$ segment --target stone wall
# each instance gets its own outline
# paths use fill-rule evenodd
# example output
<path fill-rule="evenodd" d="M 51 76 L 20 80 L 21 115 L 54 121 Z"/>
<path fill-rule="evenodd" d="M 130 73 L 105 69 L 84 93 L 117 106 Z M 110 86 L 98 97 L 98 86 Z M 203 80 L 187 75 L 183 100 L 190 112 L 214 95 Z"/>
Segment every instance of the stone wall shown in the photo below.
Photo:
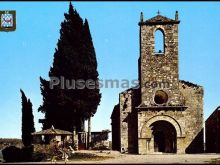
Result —
<path fill-rule="evenodd" d="M 209 153 L 220 153 L 220 105 L 209 117 L 206 121 L 205 123 L 206 137 L 206 152 Z"/>
<path fill-rule="evenodd" d="M 129 89 L 121 93 L 120 94 L 120 118 L 121 128 L 120 133 L 121 139 L 121 152 L 137 153 L 138 136 L 137 133 L 138 128 L 137 127 L 137 112 L 135 107 L 138 105 L 138 98 L 139 98 L 138 94 L 138 90 L 133 89 Z"/>
<path fill-rule="evenodd" d="M 203 124 L 204 120 L 203 115 L 204 117 L 203 106 L 203 102 L 204 94 L 203 87 L 186 81 L 180 81 L 179 86 L 179 88 L 185 99 L 185 104 L 188 108 L 183 112 L 185 123 L 185 127 L 182 128 L 185 130 L 186 137 L 184 141 L 185 146 L 183 147 L 186 148 L 186 153 L 200 153 L 204 152 L 203 145 L 204 141 L 203 134 L 204 136 L 203 129 Z"/>

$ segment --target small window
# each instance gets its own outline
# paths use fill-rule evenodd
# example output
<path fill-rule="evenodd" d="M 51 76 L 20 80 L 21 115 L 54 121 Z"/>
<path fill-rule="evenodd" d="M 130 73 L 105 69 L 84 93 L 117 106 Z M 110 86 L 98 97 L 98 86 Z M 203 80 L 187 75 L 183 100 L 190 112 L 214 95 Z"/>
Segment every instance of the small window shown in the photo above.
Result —
<path fill-rule="evenodd" d="M 159 29 L 158 28 L 155 32 L 155 55 L 163 55 L 164 53 L 164 49 L 165 51 L 164 46 L 164 36 L 163 32 Z"/>

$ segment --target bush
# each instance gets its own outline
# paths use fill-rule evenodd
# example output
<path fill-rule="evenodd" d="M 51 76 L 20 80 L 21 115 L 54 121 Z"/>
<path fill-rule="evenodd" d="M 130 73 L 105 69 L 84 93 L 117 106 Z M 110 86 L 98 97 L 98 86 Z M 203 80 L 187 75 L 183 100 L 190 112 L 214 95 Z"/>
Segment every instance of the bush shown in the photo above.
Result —
<path fill-rule="evenodd" d="M 32 161 L 33 148 L 32 146 L 28 147 L 25 147 L 21 149 L 14 146 L 9 146 L 2 150 L 3 158 L 6 162 L 19 162 Z"/>
<path fill-rule="evenodd" d="M 28 161 L 32 161 L 33 150 L 33 146 L 27 146 L 29 147 L 25 147 L 21 149 L 21 155 L 22 161 L 26 161 L 24 162 Z"/>
<path fill-rule="evenodd" d="M 21 149 L 14 146 L 9 146 L 2 150 L 3 158 L 6 162 L 17 162 L 21 161 Z"/>
<path fill-rule="evenodd" d="M 37 152 L 33 153 L 32 160 L 32 161 L 37 162 L 39 162 L 47 159 L 47 154 L 46 153 Z"/>

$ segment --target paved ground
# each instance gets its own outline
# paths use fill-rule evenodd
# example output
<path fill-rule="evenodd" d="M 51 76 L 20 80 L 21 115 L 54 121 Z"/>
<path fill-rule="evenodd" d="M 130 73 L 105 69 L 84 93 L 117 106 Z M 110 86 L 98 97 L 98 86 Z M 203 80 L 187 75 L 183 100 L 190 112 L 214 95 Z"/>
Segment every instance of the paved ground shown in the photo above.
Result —
<path fill-rule="evenodd" d="M 174 154 L 159 154 L 141 155 L 123 154 L 113 151 L 112 150 L 110 154 L 108 151 L 103 152 L 105 153 L 100 153 L 96 152 L 98 155 L 114 157 L 115 158 L 112 158 L 100 161 L 84 161 L 70 162 L 73 163 L 140 163 L 148 163 L 152 164 L 163 163 L 170 164 L 175 163 L 187 163 L 185 164 L 194 163 L 210 163 L 212 159 L 219 159 L 220 161 L 220 154 L 178 154 L 180 155 Z"/>
<path fill-rule="evenodd" d="M 110 151 L 105 151 L 101 153 L 98 151 L 81 151 L 79 152 L 87 153 L 91 153 L 96 154 L 100 156 L 104 156 L 113 157 L 104 160 L 94 161 L 87 160 L 87 161 L 80 160 L 74 161 L 70 161 L 66 162 L 67 164 L 71 163 L 72 164 L 76 163 L 78 164 L 97 163 L 104 163 L 102 164 L 109 163 L 115 163 L 113 164 L 120 163 L 129 163 L 148 164 L 146 163 L 155 164 L 159 163 L 168 164 L 174 164 L 178 163 L 185 164 L 190 164 L 207 163 L 207 164 L 211 163 L 211 160 L 215 160 L 218 159 L 218 165 L 220 162 L 220 154 L 178 154 L 180 155 L 172 154 L 158 154 L 142 155 L 122 154 L 118 152 L 114 151 L 108 152 Z M 49 164 L 52 162 L 36 162 L 40 164 L 42 163 Z M 25 162 L 25 164 L 32 164 L 32 162 Z M 66 163 L 64 161 L 59 163 L 64 163 Z M 53 162 L 52 164 L 56 164 Z"/>

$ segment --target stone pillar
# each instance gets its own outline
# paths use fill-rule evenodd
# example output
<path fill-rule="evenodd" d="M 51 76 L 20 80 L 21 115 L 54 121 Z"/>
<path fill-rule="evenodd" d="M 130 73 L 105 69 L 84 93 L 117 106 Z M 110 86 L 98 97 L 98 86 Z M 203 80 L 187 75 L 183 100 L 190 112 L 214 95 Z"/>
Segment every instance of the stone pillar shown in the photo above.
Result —
<path fill-rule="evenodd" d="M 76 133 L 76 129 L 74 126 L 73 130 L 72 141 L 73 145 L 77 148 L 74 149 L 78 150 L 78 134 Z"/>
<path fill-rule="evenodd" d="M 149 153 L 150 153 L 150 140 L 152 139 L 148 138 L 146 144 L 146 152 Z"/>
<path fill-rule="evenodd" d="M 140 138 L 138 141 L 138 154 L 147 154 L 147 142 L 146 138 Z"/>
<path fill-rule="evenodd" d="M 149 150 L 149 153 L 153 153 L 154 151 L 154 137 L 152 137 L 149 143 L 149 148 L 150 146 Z"/>
<path fill-rule="evenodd" d="M 177 137 L 177 147 L 176 145 L 177 149 L 177 154 L 184 154 L 185 152 L 184 148 L 185 150 L 184 141 L 184 137 Z"/>
<path fill-rule="evenodd" d="M 90 149 L 91 137 L 91 117 L 89 117 L 88 122 L 88 128 L 87 141 L 87 149 Z"/>

